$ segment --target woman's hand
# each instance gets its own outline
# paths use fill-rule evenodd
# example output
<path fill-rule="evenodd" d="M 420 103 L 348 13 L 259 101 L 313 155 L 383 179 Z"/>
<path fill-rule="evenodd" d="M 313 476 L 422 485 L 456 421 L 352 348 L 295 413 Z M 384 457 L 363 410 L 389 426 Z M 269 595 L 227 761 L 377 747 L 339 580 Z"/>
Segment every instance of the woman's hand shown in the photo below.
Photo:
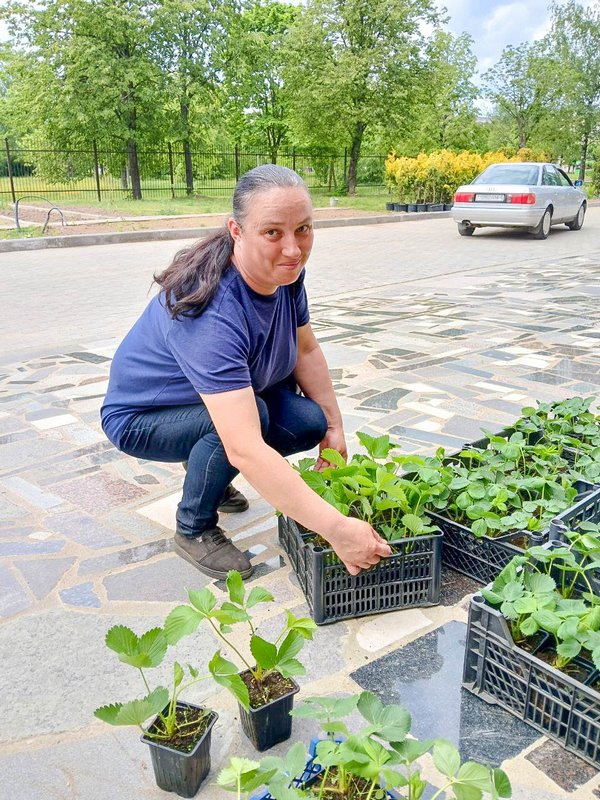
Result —
<path fill-rule="evenodd" d="M 351 575 L 356 575 L 363 569 L 368 569 L 379 562 L 382 557 L 392 555 L 390 546 L 367 522 L 344 516 L 336 534 L 328 536 L 328 540 L 336 553 L 345 565 Z"/>
<path fill-rule="evenodd" d="M 347 447 L 343 429 L 340 425 L 339 427 L 328 427 L 325 435 L 319 446 L 319 454 L 323 449 L 330 448 L 336 450 L 342 455 L 344 459 L 347 459 Z M 314 469 L 320 471 L 324 468 L 331 465 L 319 455 L 316 463 Z"/>

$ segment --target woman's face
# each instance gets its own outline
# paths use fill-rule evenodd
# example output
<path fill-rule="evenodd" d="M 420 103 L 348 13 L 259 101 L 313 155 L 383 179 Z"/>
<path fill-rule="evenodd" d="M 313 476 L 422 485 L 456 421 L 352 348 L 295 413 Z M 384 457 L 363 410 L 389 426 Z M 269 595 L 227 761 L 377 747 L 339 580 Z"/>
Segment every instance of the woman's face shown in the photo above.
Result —
<path fill-rule="evenodd" d="M 313 244 L 312 203 L 307 191 L 300 187 L 272 188 L 256 193 L 251 199 L 242 227 L 231 217 L 228 222 L 229 230 L 234 240 L 233 261 L 247 284 L 260 294 L 273 294 L 279 286 L 291 284 L 296 280 L 307 261 Z"/>

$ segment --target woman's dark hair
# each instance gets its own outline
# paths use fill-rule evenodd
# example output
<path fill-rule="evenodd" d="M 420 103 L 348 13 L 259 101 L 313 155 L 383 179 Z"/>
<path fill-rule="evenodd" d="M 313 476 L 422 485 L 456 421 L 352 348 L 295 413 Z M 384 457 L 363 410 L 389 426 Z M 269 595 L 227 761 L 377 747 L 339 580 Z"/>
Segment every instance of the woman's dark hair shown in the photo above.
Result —
<path fill-rule="evenodd" d="M 183 316 L 198 317 L 215 295 L 220 279 L 230 267 L 233 250 L 233 240 L 226 226 L 220 231 L 178 252 L 169 266 L 162 272 L 154 276 L 154 280 L 162 287 L 166 306 L 173 319 Z M 243 227 L 251 201 L 257 193 L 277 188 L 302 188 L 308 191 L 304 181 L 295 171 L 279 165 L 267 164 L 255 168 L 244 174 L 237 183 L 233 198 L 233 215 L 239 226 Z"/>

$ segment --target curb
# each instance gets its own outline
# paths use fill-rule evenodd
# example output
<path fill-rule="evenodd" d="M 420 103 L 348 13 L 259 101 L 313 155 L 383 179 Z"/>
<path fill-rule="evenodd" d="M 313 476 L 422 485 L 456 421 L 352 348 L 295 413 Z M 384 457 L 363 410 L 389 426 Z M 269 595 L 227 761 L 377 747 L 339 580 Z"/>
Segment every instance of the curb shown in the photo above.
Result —
<path fill-rule="evenodd" d="M 17 239 L 0 241 L 0 252 L 30 251 L 49 248 L 58 248 L 157 241 L 201 238 L 220 231 L 223 226 L 209 227 L 131 231 L 108 233 L 84 234 L 43 238 Z M 314 228 L 325 228 L 418 221 L 422 219 L 448 218 L 451 213 L 447 212 L 424 212 L 398 213 L 391 216 L 355 217 L 315 220 Z"/>

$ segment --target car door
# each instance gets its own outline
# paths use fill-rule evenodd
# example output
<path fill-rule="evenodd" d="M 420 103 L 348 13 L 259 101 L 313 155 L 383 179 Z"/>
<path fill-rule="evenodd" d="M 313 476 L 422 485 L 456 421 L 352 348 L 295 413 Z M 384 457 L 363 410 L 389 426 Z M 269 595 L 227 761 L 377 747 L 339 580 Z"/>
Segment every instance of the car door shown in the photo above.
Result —
<path fill-rule="evenodd" d="M 556 169 L 550 164 L 546 164 L 543 171 L 542 178 L 542 184 L 550 202 L 552 203 L 553 210 L 552 217 L 552 222 L 558 222 L 568 217 L 568 212 L 565 204 L 567 199 L 561 191 L 560 181 Z"/>
<path fill-rule="evenodd" d="M 583 199 L 579 190 L 575 187 L 573 185 L 571 181 L 564 171 L 559 168 L 556 168 L 561 187 L 561 191 L 567 199 L 568 210 L 567 212 L 566 219 L 573 219 L 578 212 Z"/>

